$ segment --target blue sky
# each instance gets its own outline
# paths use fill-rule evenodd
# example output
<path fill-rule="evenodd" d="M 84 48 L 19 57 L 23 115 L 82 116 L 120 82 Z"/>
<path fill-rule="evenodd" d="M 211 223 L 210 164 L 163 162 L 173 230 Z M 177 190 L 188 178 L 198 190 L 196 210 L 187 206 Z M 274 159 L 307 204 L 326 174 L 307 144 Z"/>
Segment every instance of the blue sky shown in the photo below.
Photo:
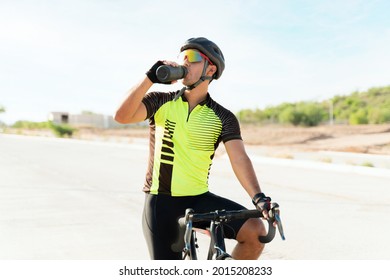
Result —
<path fill-rule="evenodd" d="M 0 120 L 10 124 L 18 120 L 44 121 L 50 111 L 64 111 L 78 113 L 85 110 L 106 114 L 112 114 L 130 87 L 142 78 L 143 74 L 159 59 L 175 60 L 182 42 L 191 37 L 204 36 L 217 43 L 225 55 L 226 69 L 221 78 L 210 85 L 210 94 L 220 103 L 234 112 L 248 108 L 260 108 L 285 102 L 324 100 L 338 94 L 346 94 L 376 86 L 390 85 L 390 16 L 390 1 L 314 1 L 232 1 L 226 0 L 192 1 L 66 0 L 36 0 L 32 1 L 0 0 L 0 104 L 6 107 L 7 112 L 0 115 Z M 181 87 L 179 82 L 176 86 L 157 85 L 152 88 L 158 90 L 173 90 Z"/>

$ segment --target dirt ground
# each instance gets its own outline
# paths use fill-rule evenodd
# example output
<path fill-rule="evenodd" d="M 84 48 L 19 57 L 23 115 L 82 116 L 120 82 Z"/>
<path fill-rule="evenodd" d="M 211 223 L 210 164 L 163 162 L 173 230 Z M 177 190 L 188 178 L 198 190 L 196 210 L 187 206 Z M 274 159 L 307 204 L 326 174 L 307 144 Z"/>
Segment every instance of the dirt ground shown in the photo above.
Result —
<path fill-rule="evenodd" d="M 363 125 L 359 126 L 339 125 L 328 126 L 330 125 L 307 128 L 301 127 L 277 127 L 273 126 L 269 127 L 243 126 L 242 133 L 244 139 L 247 144 L 256 145 L 275 146 L 301 150 L 312 151 L 324 150 L 333 151 L 353 152 L 379 154 L 390 154 L 390 125 Z"/>
<path fill-rule="evenodd" d="M 308 128 L 302 127 L 263 126 L 245 125 L 241 127 L 243 139 L 247 145 L 259 145 L 278 148 L 301 150 L 310 151 L 324 150 L 379 154 L 386 154 L 390 155 L 390 124 L 386 125 L 369 125 L 353 126 L 345 125 L 321 126 Z M 147 138 L 149 132 L 148 128 L 138 128 L 130 128 L 110 130 L 81 130 L 74 136 L 84 139 L 91 137 L 98 137 L 112 141 L 130 142 L 135 138 Z"/>

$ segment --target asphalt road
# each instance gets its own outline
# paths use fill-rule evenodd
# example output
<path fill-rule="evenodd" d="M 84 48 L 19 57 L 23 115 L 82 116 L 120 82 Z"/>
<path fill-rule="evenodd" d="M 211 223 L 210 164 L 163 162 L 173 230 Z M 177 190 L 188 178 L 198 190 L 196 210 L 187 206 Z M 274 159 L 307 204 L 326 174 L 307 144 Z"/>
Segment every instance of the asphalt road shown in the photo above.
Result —
<path fill-rule="evenodd" d="M 149 259 L 141 228 L 141 216 L 144 196 L 141 190 L 143 182 L 148 152 L 146 143 L 105 143 L 74 140 L 4 135 L 0 133 L 0 259 L 14 260 L 19 259 L 117 259 Z M 264 191 L 280 204 L 287 240 L 282 242 L 278 236 L 266 248 L 261 259 L 313 260 L 376 259 L 390 259 L 389 245 L 390 227 L 390 169 L 345 166 L 308 161 L 266 158 L 259 156 L 251 147 L 250 154 Z M 232 198 L 251 208 L 250 200 L 235 178 L 225 155 L 216 156 L 211 172 L 211 191 Z M 207 247 L 201 237 L 201 249 Z"/>

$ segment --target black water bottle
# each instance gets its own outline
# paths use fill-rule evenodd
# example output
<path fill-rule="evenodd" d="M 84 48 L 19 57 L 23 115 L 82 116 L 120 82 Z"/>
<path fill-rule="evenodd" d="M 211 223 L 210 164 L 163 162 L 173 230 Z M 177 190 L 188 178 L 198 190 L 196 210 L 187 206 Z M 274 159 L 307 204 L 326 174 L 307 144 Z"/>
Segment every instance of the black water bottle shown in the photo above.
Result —
<path fill-rule="evenodd" d="M 169 82 L 177 80 L 182 79 L 187 75 L 188 71 L 186 67 L 182 66 L 175 67 L 173 66 L 167 65 L 163 65 L 159 67 L 158 67 L 156 71 L 157 78 L 162 82 Z"/>

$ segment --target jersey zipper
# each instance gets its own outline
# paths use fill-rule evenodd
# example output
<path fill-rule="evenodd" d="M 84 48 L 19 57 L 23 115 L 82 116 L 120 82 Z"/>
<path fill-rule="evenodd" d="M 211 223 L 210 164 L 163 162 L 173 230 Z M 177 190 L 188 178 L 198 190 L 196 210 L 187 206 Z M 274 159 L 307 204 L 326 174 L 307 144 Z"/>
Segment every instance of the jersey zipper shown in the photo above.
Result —
<path fill-rule="evenodd" d="M 188 124 L 190 116 L 192 113 L 193 112 L 196 110 L 199 110 L 196 108 L 203 106 L 199 104 L 198 104 L 191 110 L 190 111 L 190 106 L 188 102 L 188 108 L 187 106 L 188 110 L 187 119 L 186 121 Z"/>
<path fill-rule="evenodd" d="M 188 108 L 187 106 L 188 110 L 187 118 L 186 122 L 188 123 L 189 122 L 189 118 L 191 113 L 195 108 L 191 111 L 190 108 L 190 106 L 188 102 Z"/>

